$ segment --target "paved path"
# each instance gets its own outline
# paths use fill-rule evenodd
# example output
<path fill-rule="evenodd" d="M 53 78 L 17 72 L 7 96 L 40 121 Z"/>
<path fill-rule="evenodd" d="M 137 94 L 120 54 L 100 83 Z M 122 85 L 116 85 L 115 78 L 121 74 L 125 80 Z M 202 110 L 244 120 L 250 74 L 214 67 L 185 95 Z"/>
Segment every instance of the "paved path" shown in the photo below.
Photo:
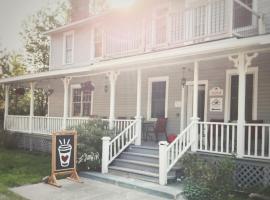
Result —
<path fill-rule="evenodd" d="M 10 189 L 14 192 L 30 200 L 139 200 L 159 200 L 164 199 L 133 190 L 120 187 L 115 185 L 103 183 L 101 182 L 82 178 L 83 184 L 73 182 L 65 179 L 58 182 L 62 185 L 62 188 L 58 188 L 42 183 L 32 185 L 28 185 Z"/>

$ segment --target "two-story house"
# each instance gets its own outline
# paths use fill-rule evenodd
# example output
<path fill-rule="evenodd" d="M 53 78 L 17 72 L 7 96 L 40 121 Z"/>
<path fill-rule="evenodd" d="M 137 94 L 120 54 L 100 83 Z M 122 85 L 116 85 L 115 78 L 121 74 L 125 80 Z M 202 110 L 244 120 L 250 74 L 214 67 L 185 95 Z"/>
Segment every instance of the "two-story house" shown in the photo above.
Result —
<path fill-rule="evenodd" d="M 109 121 L 110 127 L 118 129 L 118 135 L 112 140 L 104 138 L 103 159 L 102 172 L 114 171 L 145 176 L 166 185 L 168 178 L 176 178 L 170 171 L 185 152 L 189 150 L 207 153 L 207 155 L 229 155 L 236 154 L 240 160 L 256 159 L 257 164 L 269 162 L 270 154 L 270 1 L 266 0 L 161 0 L 135 1 L 133 5 L 125 8 L 116 8 L 95 13 L 89 6 L 94 4 L 86 0 L 81 0 L 73 7 L 71 23 L 47 32 L 51 39 L 50 62 L 50 71 L 3 79 L 0 83 L 5 85 L 6 90 L 5 103 L 5 130 L 37 134 L 47 134 L 74 126 L 97 117 Z M 30 87 L 31 93 L 30 116 L 16 116 L 8 114 L 8 90 L 15 85 Z M 145 145 L 142 140 L 154 140 L 143 127 L 161 118 L 166 120 L 167 135 L 178 135 L 171 144 L 160 142 L 159 147 Z M 51 91 L 47 116 L 34 116 L 34 88 L 43 88 Z M 144 172 L 147 156 L 154 160 L 158 167 L 150 173 Z M 126 151 L 133 142 L 141 155 Z M 143 155 L 149 153 L 146 148 L 159 151 L 159 156 Z M 270 183 L 270 174 L 266 175 L 266 170 L 258 170 L 261 177 L 267 177 Z M 264 182 L 259 177 L 250 184 Z M 144 160 L 135 160 L 135 156 L 144 157 Z M 128 162 L 132 164 L 125 167 Z M 244 180 L 248 180 L 247 174 Z"/>

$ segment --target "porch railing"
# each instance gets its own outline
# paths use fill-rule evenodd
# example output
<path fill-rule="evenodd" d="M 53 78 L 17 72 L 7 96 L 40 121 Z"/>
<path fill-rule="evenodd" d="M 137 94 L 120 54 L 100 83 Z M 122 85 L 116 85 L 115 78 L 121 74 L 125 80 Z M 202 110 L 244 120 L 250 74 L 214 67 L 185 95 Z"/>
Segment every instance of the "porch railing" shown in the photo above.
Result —
<path fill-rule="evenodd" d="M 230 37 L 234 35 L 241 37 L 247 37 L 265 33 L 263 16 L 247 6 L 239 0 L 209 0 L 194 4 L 189 3 L 184 9 L 182 6 L 172 8 L 166 16 L 166 21 L 162 29 L 158 29 L 155 20 L 150 17 L 146 17 L 145 19 L 132 21 L 129 25 L 119 25 L 120 29 L 107 25 L 104 31 L 103 40 L 104 40 L 102 57 L 106 59 L 117 57 L 128 56 L 128 55 L 147 52 L 158 49 L 162 49 L 170 47 L 176 47 L 196 43 L 220 39 Z M 240 16 L 238 17 L 239 12 L 244 12 L 250 19 L 250 24 Z"/>
<path fill-rule="evenodd" d="M 30 116 L 8 115 L 6 118 L 5 122 L 6 126 L 6 129 L 11 131 L 32 133 L 45 134 L 49 134 L 53 132 L 62 130 L 63 128 L 63 118 L 61 117 L 54 117 L 38 116 L 34 116 L 32 119 L 32 129 L 30 129 L 29 124 Z M 113 122 L 115 134 L 116 135 L 121 132 L 129 126 L 134 122 L 134 120 L 122 119 L 115 119 Z M 86 118 L 70 117 L 72 118 L 67 118 L 66 125 L 67 123 L 67 128 L 75 127 L 81 124 L 87 123 L 88 122 L 94 118 Z M 109 122 L 109 120 L 107 119 L 102 119 L 102 121 L 105 121 Z"/>
<path fill-rule="evenodd" d="M 102 149 L 102 173 L 107 173 L 108 171 L 108 165 L 119 155 L 132 143 L 136 141 L 135 140 L 138 136 L 139 131 L 136 131 L 137 123 L 141 123 L 140 122 L 139 120 L 135 120 L 111 141 L 109 137 L 105 137 L 101 140 L 103 140 Z"/>
<path fill-rule="evenodd" d="M 270 159 L 270 124 L 245 124 L 245 149 L 244 153 L 245 153 L 244 157 L 259 158 Z"/>
<path fill-rule="evenodd" d="M 236 153 L 236 147 L 237 141 L 236 143 L 237 135 L 237 124 L 235 123 L 228 123 L 208 122 L 198 122 L 198 151 L 208 152 L 211 153 L 228 154 L 232 154 Z"/>
<path fill-rule="evenodd" d="M 167 146 L 167 142 L 163 143 L 164 142 L 160 142 L 159 147 L 159 182 L 162 186 L 163 185 L 167 184 L 167 174 L 178 161 L 191 146 L 194 141 L 194 137 L 192 137 L 192 134 L 194 134 L 194 128 L 196 128 L 196 124 L 195 122 L 191 122 L 177 137 L 169 146 Z"/>
<path fill-rule="evenodd" d="M 29 132 L 29 116 L 12 115 L 7 115 L 5 121 L 5 126 L 7 130 L 16 131 L 25 132 Z"/>

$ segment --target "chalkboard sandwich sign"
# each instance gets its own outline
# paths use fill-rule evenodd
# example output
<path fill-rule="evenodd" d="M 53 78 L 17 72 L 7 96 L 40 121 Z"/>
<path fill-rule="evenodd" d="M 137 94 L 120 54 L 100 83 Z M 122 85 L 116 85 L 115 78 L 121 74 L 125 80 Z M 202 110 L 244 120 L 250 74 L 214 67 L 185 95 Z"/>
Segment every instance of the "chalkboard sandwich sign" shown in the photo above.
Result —
<path fill-rule="evenodd" d="M 56 175 L 66 175 L 70 174 L 70 178 L 69 176 L 68 179 L 73 180 L 77 182 L 81 182 L 77 173 L 76 169 L 77 141 L 77 132 L 73 130 L 74 131 L 68 131 L 56 132 L 52 133 L 52 148 L 51 171 L 51 175 L 48 180 L 48 183 L 55 186 L 60 187 L 62 186 L 57 183 Z"/>

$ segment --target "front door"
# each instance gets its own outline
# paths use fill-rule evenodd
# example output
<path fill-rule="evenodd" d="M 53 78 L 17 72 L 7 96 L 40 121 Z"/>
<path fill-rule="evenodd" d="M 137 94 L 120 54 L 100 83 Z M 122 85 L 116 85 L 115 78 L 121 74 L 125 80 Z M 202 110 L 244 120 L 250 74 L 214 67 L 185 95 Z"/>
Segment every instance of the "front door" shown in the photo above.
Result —
<path fill-rule="evenodd" d="M 204 121 L 206 117 L 206 107 L 207 95 L 206 90 L 207 92 L 207 85 L 204 83 L 200 83 L 198 89 L 198 116 L 200 119 L 200 121 Z M 193 83 L 189 83 L 191 84 L 187 84 L 186 89 L 187 87 L 186 96 L 186 107 L 186 116 L 185 125 L 187 126 L 191 121 L 191 119 L 193 115 Z"/>

